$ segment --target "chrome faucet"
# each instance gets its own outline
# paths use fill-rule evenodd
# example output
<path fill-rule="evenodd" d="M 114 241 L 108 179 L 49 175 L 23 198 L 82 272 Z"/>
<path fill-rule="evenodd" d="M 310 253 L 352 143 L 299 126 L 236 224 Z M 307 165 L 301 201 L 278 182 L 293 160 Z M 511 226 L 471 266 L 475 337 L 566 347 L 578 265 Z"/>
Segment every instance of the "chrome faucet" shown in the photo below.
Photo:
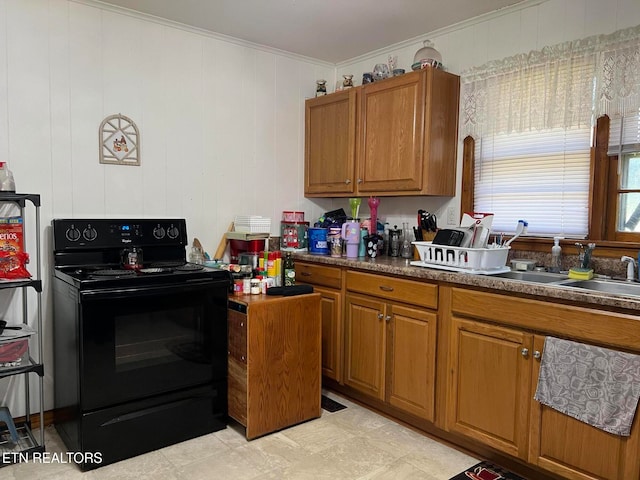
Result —
<path fill-rule="evenodd" d="M 591 262 L 591 258 L 593 250 L 595 249 L 596 245 L 595 243 L 588 243 L 586 247 L 581 243 L 577 242 L 576 241 L 575 245 L 578 249 L 578 255 L 580 267 L 584 269 L 588 269 Z"/>
<path fill-rule="evenodd" d="M 631 257 L 627 256 L 622 256 L 621 259 L 622 263 L 627 262 L 627 273 L 626 280 L 629 281 L 635 281 L 635 277 L 634 268 L 636 264 L 635 260 Z"/>

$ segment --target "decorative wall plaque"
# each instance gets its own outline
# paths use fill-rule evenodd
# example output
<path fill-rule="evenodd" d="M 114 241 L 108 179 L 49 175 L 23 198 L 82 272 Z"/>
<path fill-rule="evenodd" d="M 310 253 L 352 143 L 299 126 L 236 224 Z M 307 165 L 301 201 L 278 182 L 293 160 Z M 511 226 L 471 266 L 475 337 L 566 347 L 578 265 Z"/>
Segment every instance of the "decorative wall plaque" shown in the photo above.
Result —
<path fill-rule="evenodd" d="M 100 163 L 105 164 L 129 165 L 140 166 L 140 155 L 139 142 L 140 138 L 139 131 L 135 123 L 129 118 L 120 114 L 116 114 L 105 118 L 101 123 L 99 131 L 100 153 Z"/>

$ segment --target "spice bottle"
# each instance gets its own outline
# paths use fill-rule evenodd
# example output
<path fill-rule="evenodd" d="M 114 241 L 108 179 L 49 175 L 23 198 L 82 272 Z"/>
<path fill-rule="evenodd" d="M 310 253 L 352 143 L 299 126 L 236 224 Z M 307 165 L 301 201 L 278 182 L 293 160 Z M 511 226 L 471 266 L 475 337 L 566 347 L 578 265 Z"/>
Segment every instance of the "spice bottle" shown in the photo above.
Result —
<path fill-rule="evenodd" d="M 292 256 L 291 252 L 287 252 L 285 258 L 283 262 L 283 280 L 282 282 L 283 286 L 291 286 L 295 285 L 295 269 L 294 260 Z"/>

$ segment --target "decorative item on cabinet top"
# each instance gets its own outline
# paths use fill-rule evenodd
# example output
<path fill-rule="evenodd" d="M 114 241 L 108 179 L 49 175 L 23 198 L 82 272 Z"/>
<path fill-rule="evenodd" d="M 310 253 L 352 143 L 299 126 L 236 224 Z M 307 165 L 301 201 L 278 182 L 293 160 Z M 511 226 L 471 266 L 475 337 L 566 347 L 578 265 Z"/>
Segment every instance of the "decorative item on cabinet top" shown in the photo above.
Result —
<path fill-rule="evenodd" d="M 140 166 L 140 136 L 138 128 L 134 121 L 120 113 L 106 117 L 102 122 L 99 129 L 99 144 L 100 152 L 99 163 L 104 164 L 127 165 Z"/>
<path fill-rule="evenodd" d="M 433 47 L 433 43 L 429 40 L 425 40 L 423 43 L 424 46 L 417 51 L 414 57 L 414 62 L 412 65 L 412 70 L 418 70 L 431 67 L 442 69 L 443 67 L 441 54 Z"/>
<path fill-rule="evenodd" d="M 315 96 L 318 97 L 323 96 L 327 94 L 326 87 L 326 80 L 322 79 L 320 79 L 316 81 L 316 92 Z"/>

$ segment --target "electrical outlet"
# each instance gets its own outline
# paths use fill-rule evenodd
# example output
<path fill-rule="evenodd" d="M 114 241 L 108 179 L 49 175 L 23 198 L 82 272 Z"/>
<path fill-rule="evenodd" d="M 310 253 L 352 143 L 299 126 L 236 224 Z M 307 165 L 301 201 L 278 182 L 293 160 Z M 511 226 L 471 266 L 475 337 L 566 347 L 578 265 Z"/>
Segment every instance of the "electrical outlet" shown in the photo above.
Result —
<path fill-rule="evenodd" d="M 455 209 L 452 207 L 448 207 L 447 212 L 447 225 L 457 225 L 458 222 L 456 221 L 455 216 Z"/>

